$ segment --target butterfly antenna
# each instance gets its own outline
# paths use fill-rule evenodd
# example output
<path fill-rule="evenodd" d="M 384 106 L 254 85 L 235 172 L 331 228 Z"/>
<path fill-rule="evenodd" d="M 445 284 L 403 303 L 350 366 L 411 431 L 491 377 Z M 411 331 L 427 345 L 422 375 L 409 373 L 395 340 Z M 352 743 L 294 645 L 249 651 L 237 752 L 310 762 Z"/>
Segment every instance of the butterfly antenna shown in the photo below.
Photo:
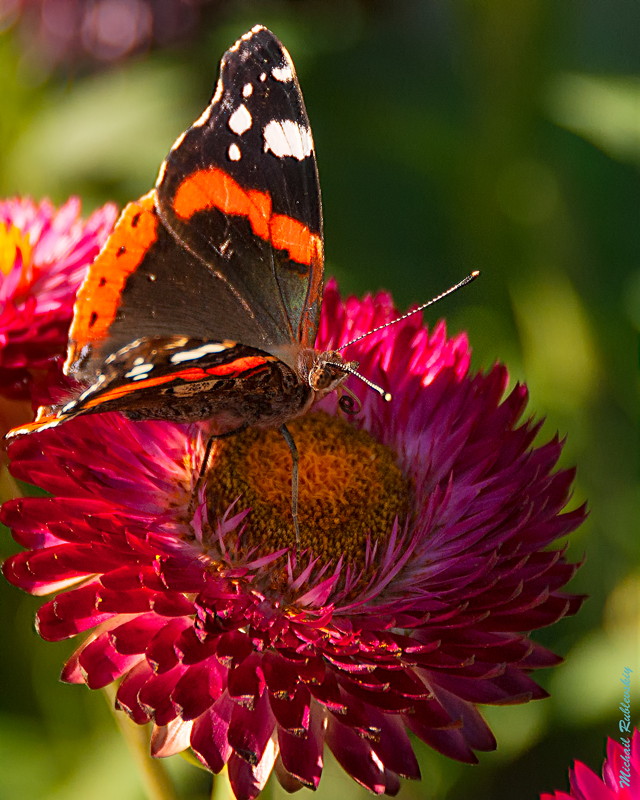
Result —
<path fill-rule="evenodd" d="M 349 374 L 353 375 L 358 378 L 368 386 L 379 394 L 381 398 L 388 402 L 392 401 L 392 395 L 384 390 L 383 388 L 372 382 L 355 370 L 349 367 L 345 364 L 341 364 L 336 362 L 331 362 L 327 361 L 325 363 Z"/>
<path fill-rule="evenodd" d="M 480 275 L 480 271 L 475 271 L 452 287 L 415 309 L 391 321 L 377 327 L 341 346 L 336 349 L 338 352 L 359 341 L 377 332 L 400 322 L 434 304 L 465 286 L 473 281 Z M 385 393 L 380 388 L 370 383 L 358 373 L 352 372 L 373 388 L 386 399 Z"/>

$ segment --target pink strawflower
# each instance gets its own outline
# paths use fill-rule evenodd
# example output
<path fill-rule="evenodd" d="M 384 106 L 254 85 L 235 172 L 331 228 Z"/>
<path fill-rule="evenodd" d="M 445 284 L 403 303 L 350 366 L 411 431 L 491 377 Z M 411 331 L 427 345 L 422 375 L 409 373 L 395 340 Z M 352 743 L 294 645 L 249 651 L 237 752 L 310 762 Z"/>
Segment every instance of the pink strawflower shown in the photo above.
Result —
<path fill-rule="evenodd" d="M 640 732 L 636 728 L 631 738 L 623 732 L 620 739 L 626 739 L 625 744 L 608 737 L 607 742 L 607 757 L 604 761 L 602 769 L 602 780 L 582 762 L 576 761 L 573 769 L 569 769 L 570 793 L 557 791 L 553 794 L 542 794 L 539 800 L 638 800 L 640 796 Z"/>
<path fill-rule="evenodd" d="M 29 398 L 34 392 L 35 372 L 49 370 L 56 359 L 60 360 L 65 352 L 76 293 L 88 266 L 94 259 L 110 232 L 116 217 L 116 207 L 109 203 L 97 211 L 85 222 L 80 217 L 80 200 L 74 197 L 57 210 L 47 199 L 36 205 L 29 199 L 13 199 L 0 202 L 0 394 L 15 399 Z"/>
<path fill-rule="evenodd" d="M 477 761 L 474 751 L 493 750 L 497 744 L 475 704 L 512 704 L 547 696 L 529 675 L 533 670 L 556 665 L 561 659 L 530 639 L 526 633 L 578 612 L 582 598 L 560 591 L 578 568 L 549 546 L 575 529 L 585 518 L 585 507 L 563 514 L 575 471 L 553 471 L 562 447 L 557 437 L 533 449 L 540 423 L 519 422 L 527 401 L 527 390 L 519 384 L 503 399 L 509 376 L 502 365 L 470 377 L 470 352 L 465 334 L 448 340 L 442 323 L 430 335 L 415 316 L 348 348 L 346 356 L 360 361 L 360 371 L 395 395 L 391 404 L 354 382 L 362 410 L 345 422 L 334 395 L 291 428 L 301 454 L 300 515 L 301 551 L 296 555 L 290 515 L 290 455 L 277 433 L 249 431 L 219 442 L 207 475 L 207 488 L 196 489 L 206 439 L 204 426 L 130 422 L 115 414 L 85 417 L 17 441 L 10 447 L 14 475 L 44 487 L 53 497 L 26 498 L 5 503 L 1 517 L 27 551 L 8 559 L 3 570 L 10 582 L 36 595 L 58 593 L 38 612 L 37 627 L 44 639 L 58 640 L 92 630 L 63 669 L 63 680 L 99 688 L 121 678 L 116 702 L 139 724 L 153 720 L 152 754 L 164 757 L 191 746 L 203 764 L 216 773 L 227 763 L 232 787 L 238 799 L 257 797 L 273 768 L 286 790 L 319 785 L 325 742 L 348 773 L 374 793 L 396 794 L 402 777 L 421 777 L 407 731 L 442 753 L 470 764 Z M 333 281 L 326 288 L 317 347 L 332 348 L 397 316 L 389 295 L 341 301 Z"/>

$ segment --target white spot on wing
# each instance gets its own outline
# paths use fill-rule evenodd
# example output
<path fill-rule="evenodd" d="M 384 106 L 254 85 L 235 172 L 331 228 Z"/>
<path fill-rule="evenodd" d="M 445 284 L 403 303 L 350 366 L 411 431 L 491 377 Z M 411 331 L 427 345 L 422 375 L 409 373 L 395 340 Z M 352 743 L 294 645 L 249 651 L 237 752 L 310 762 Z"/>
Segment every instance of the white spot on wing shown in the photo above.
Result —
<path fill-rule="evenodd" d="M 290 156 L 300 160 L 310 155 L 313 150 L 313 141 L 310 130 L 291 120 L 278 121 L 273 119 L 265 127 L 263 132 L 264 140 L 264 152 L 271 150 L 277 157 Z"/>
<path fill-rule="evenodd" d="M 199 118 L 193 123 L 192 127 L 202 127 L 208 120 L 210 116 L 211 110 L 211 106 L 208 106 L 203 112 Z"/>
<path fill-rule="evenodd" d="M 244 34 L 231 46 L 227 52 L 233 52 L 238 50 L 243 41 L 248 41 L 257 33 L 261 30 L 266 29 L 261 25 L 256 25 L 249 31 Z"/>
<path fill-rule="evenodd" d="M 228 156 L 230 160 L 235 161 L 239 161 L 241 158 L 241 152 L 239 147 L 234 143 L 229 146 L 228 151 Z"/>
<path fill-rule="evenodd" d="M 184 139 L 186 135 L 186 131 L 182 132 L 175 141 L 171 148 L 171 152 L 172 151 L 178 148 Z"/>
<path fill-rule="evenodd" d="M 58 426 L 61 422 L 65 421 L 63 417 L 60 419 L 56 419 L 48 423 L 39 426 L 38 431 L 42 431 Z M 5 435 L 8 438 L 12 438 L 14 434 L 11 431 Z M 15 432 L 18 434 L 22 432 L 22 429 L 19 429 Z"/>
<path fill-rule="evenodd" d="M 67 405 L 72 407 L 85 400 L 89 396 L 94 393 L 104 384 L 106 380 L 106 376 L 104 374 L 100 374 L 97 378 L 95 382 L 84 391 L 77 400 L 75 400 Z M 66 405 L 63 409 L 63 411 L 66 411 L 67 407 Z"/>
<path fill-rule="evenodd" d="M 250 97 L 253 91 L 253 87 L 252 84 L 248 83 L 243 86 L 242 94 L 244 98 Z"/>
<path fill-rule="evenodd" d="M 186 351 L 175 353 L 170 359 L 171 363 L 176 364 L 186 361 L 195 360 L 212 353 L 218 353 L 228 349 L 227 345 L 220 343 L 209 343 L 203 345 L 200 347 L 193 350 Z"/>
<path fill-rule="evenodd" d="M 131 370 L 124 375 L 125 378 L 130 378 L 135 381 L 147 377 L 149 373 L 153 368 L 153 364 L 143 362 L 143 363 L 133 366 Z"/>
<path fill-rule="evenodd" d="M 264 72 L 259 76 L 259 80 L 262 82 L 266 81 L 267 76 Z"/>
<path fill-rule="evenodd" d="M 234 112 L 229 119 L 228 124 L 230 129 L 236 134 L 240 136 L 250 128 L 252 124 L 252 118 L 247 108 L 242 103 Z"/>
<path fill-rule="evenodd" d="M 290 65 L 285 63 L 285 66 L 273 68 L 271 73 L 273 78 L 278 81 L 283 82 L 289 82 L 293 80 L 293 71 Z"/>
<path fill-rule="evenodd" d="M 218 103 L 222 96 L 223 92 L 223 87 L 222 80 L 219 78 L 217 82 L 215 91 L 210 104 L 209 108 L 215 104 Z"/>
<path fill-rule="evenodd" d="M 156 186 L 159 187 L 162 182 L 163 181 L 166 169 L 166 160 L 161 164 L 156 182 Z"/>

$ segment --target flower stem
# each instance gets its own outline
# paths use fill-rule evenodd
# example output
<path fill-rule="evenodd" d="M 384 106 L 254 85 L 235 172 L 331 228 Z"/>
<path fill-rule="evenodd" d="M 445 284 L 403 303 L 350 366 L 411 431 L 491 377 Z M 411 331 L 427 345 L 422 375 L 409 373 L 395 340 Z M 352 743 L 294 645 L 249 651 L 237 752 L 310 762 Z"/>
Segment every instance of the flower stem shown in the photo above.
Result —
<path fill-rule="evenodd" d="M 123 736 L 132 757 L 136 765 L 148 800 L 178 800 L 174 786 L 165 768 L 159 759 L 152 759 L 149 754 L 149 725 L 137 725 L 123 713 L 115 710 L 116 687 L 111 684 L 103 689 L 108 703 L 120 731 Z"/>
<path fill-rule="evenodd" d="M 0 502 L 10 499 L 18 498 L 22 496 L 22 493 L 15 480 L 9 471 L 7 464 L 2 464 L 0 459 Z"/>
<path fill-rule="evenodd" d="M 226 765 L 225 768 L 218 774 L 213 776 L 213 781 L 211 795 L 211 800 L 236 800 L 229 781 Z"/>

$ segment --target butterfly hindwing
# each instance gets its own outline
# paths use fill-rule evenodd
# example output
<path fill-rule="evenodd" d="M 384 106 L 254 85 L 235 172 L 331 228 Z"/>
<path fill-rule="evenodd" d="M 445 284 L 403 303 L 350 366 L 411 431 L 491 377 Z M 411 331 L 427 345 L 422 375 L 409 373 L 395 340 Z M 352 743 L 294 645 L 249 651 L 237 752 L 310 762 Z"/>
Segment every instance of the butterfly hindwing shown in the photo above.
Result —
<path fill-rule="evenodd" d="M 291 58 L 276 37 L 266 29 L 258 26 L 240 39 L 223 57 L 216 93 L 201 118 L 179 138 L 162 166 L 156 187 L 159 216 L 182 244 L 219 275 L 246 305 L 277 330 L 263 346 L 269 347 L 294 343 L 313 347 L 316 333 L 323 275 L 322 217 L 318 176 L 310 126 Z"/>
<path fill-rule="evenodd" d="M 80 415 L 110 411 L 123 411 L 132 419 L 158 418 L 183 422 L 212 419 L 212 430 L 222 433 L 264 420 L 264 414 L 256 416 L 257 400 L 267 401 L 282 392 L 283 384 L 290 390 L 287 395 L 294 408 L 305 401 L 310 392 L 309 387 L 298 382 L 295 373 L 280 360 L 269 354 L 233 341 L 209 341 L 177 336 L 159 336 L 135 340 L 108 357 L 99 376 L 84 392 L 61 407 L 58 413 L 58 421 Z M 278 420 L 282 410 L 274 405 L 273 417 Z"/>

